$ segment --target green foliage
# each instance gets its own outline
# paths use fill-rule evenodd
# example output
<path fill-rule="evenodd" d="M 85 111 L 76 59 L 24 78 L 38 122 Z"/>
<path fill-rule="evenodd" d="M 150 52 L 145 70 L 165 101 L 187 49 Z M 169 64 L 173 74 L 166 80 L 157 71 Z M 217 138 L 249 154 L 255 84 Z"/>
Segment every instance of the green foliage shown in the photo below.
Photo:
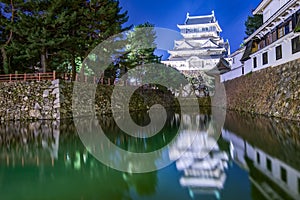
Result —
<path fill-rule="evenodd" d="M 93 48 L 107 38 L 129 28 L 122 28 L 122 26 L 128 19 L 127 12 L 121 13 L 121 9 L 117 0 L 96 0 L 92 1 L 74 0 L 56 0 L 22 1 L 18 0 L 14 1 L 14 19 L 12 20 L 12 9 L 9 1 L 5 0 L 0 6 L 4 12 L 0 12 L 0 47 L 4 47 L 10 62 L 11 71 L 15 70 L 22 71 L 33 70 L 34 66 L 42 67 L 44 71 L 49 71 L 54 70 L 67 72 L 71 68 L 74 75 L 78 66 Z M 12 41 L 8 44 L 4 44 L 11 30 L 13 33 Z"/>
<path fill-rule="evenodd" d="M 146 64 L 160 63 L 161 58 L 154 54 L 156 47 L 155 41 L 156 37 L 156 33 L 154 29 L 154 25 L 147 22 L 136 26 L 132 30 L 127 32 L 125 38 L 122 42 L 124 46 L 123 47 L 123 51 L 116 62 L 116 63 L 111 69 L 111 74 L 115 74 L 118 69 L 120 72 L 120 77 L 127 72 L 129 71 L 128 78 L 135 79 L 138 81 L 142 81 L 143 77 L 146 77 L 149 72 L 146 68 L 150 66 Z M 128 70 L 135 69 L 132 71 Z"/>
<path fill-rule="evenodd" d="M 155 43 L 156 35 L 153 24 L 148 23 L 138 25 L 131 30 L 105 41 L 92 52 L 89 55 L 88 59 L 85 59 L 84 63 L 91 69 L 98 75 L 103 75 L 103 71 L 105 70 L 104 75 L 105 78 L 109 78 L 114 81 L 115 78 L 119 78 L 126 74 L 126 76 L 122 79 L 134 79 L 139 82 L 141 81 L 142 77 L 148 76 L 146 73 L 150 70 L 145 70 L 149 65 L 146 64 L 160 63 L 160 58 L 154 54 L 156 47 Z M 133 68 L 135 70 L 128 71 Z"/>
<path fill-rule="evenodd" d="M 249 36 L 257 30 L 263 23 L 263 19 L 262 15 L 255 15 L 251 16 L 248 16 L 248 17 L 245 23 L 246 30 L 245 32 L 247 36 Z"/>
<path fill-rule="evenodd" d="M 146 23 L 138 25 L 139 26 L 134 27 L 133 31 L 129 32 L 128 36 L 128 44 L 126 47 L 126 52 L 128 52 L 124 60 L 125 61 L 125 65 L 129 68 L 133 68 L 144 64 L 153 63 L 158 63 L 161 59 L 153 53 L 156 47 L 155 41 L 156 37 L 156 34 L 152 24 L 151 24 L 147 22 Z"/>

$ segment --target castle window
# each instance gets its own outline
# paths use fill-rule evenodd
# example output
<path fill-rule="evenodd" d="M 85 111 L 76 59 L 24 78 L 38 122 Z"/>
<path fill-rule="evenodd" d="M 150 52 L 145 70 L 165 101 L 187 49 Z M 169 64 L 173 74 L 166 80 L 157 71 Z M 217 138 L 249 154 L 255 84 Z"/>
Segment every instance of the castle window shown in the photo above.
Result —
<path fill-rule="evenodd" d="M 266 45 L 265 44 L 265 40 L 263 38 L 259 43 L 259 49 L 263 49 Z"/>
<path fill-rule="evenodd" d="M 266 45 L 268 45 L 272 43 L 272 35 L 270 34 L 268 34 L 266 38 Z"/>
<path fill-rule="evenodd" d="M 278 39 L 284 36 L 284 27 L 279 27 L 277 32 L 278 34 L 277 33 L 278 38 L 277 36 Z"/>
<path fill-rule="evenodd" d="M 216 27 L 212 26 L 211 28 L 210 26 L 210 31 L 216 31 Z"/>
<path fill-rule="evenodd" d="M 286 184 L 287 182 L 287 172 L 285 168 L 281 167 L 280 168 L 281 176 L 281 180 L 285 182 Z"/>
<path fill-rule="evenodd" d="M 272 172 L 272 163 L 270 159 L 268 158 L 266 158 L 267 169 L 271 172 Z"/>
<path fill-rule="evenodd" d="M 291 40 L 292 46 L 292 54 L 294 54 L 300 51 L 300 36 L 298 36 L 296 37 Z"/>
<path fill-rule="evenodd" d="M 273 31 L 272 34 L 272 41 L 276 41 L 277 39 L 276 31 Z"/>
<path fill-rule="evenodd" d="M 289 26 L 290 23 L 289 22 L 285 24 L 284 29 L 284 33 L 285 35 L 289 33 L 290 31 L 290 24 Z"/>
<path fill-rule="evenodd" d="M 290 20 L 289 23 L 289 32 L 292 32 L 293 28 L 292 24 L 292 20 Z"/>
<path fill-rule="evenodd" d="M 253 68 L 257 68 L 257 58 L 255 56 L 253 59 Z"/>
<path fill-rule="evenodd" d="M 276 49 L 276 60 L 278 60 L 282 58 L 282 46 L 280 45 L 281 46 L 277 46 Z"/>
<path fill-rule="evenodd" d="M 298 194 L 300 194 L 300 178 L 298 178 Z"/>
<path fill-rule="evenodd" d="M 268 62 L 268 52 L 266 52 L 262 54 L 262 61 L 263 65 L 267 64 Z"/>

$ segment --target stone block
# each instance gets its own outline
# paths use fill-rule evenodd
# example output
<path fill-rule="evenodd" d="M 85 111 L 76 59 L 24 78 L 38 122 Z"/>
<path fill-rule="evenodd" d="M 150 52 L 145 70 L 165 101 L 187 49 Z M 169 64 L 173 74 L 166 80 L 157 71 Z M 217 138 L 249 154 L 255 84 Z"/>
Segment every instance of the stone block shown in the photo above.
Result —
<path fill-rule="evenodd" d="M 36 110 L 40 110 L 42 107 L 39 105 L 40 104 L 36 102 L 34 108 Z"/>
<path fill-rule="evenodd" d="M 57 105 L 55 104 L 60 104 L 60 99 L 58 97 L 56 100 L 55 98 L 54 104 Z"/>
<path fill-rule="evenodd" d="M 52 107 L 55 109 L 60 108 L 60 104 L 56 104 Z"/>
<path fill-rule="evenodd" d="M 59 79 L 56 79 L 51 82 L 53 86 L 54 85 L 58 85 L 59 83 Z"/>
<path fill-rule="evenodd" d="M 43 98 L 45 98 L 49 96 L 49 90 L 44 90 L 43 94 Z"/>
<path fill-rule="evenodd" d="M 39 110 L 30 110 L 29 112 L 29 116 L 35 119 L 40 119 L 41 118 L 41 114 Z"/>
<path fill-rule="evenodd" d="M 59 88 L 55 88 L 52 92 L 53 95 L 59 94 Z"/>

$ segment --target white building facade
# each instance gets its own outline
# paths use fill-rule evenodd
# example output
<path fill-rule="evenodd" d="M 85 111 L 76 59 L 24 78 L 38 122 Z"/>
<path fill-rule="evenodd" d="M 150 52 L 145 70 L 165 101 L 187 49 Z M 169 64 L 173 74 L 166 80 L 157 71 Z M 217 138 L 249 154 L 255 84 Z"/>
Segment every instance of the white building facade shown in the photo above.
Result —
<path fill-rule="evenodd" d="M 237 59 L 241 62 L 239 68 L 233 68 L 236 66 L 232 66 L 232 70 L 220 76 L 222 82 L 233 79 L 253 71 L 255 71 L 272 66 L 277 66 L 300 58 L 300 34 L 299 30 L 300 12 L 300 0 L 262 0 L 261 2 L 253 12 L 253 14 L 261 14 L 263 17 L 263 24 L 251 35 L 244 41 L 245 47 L 230 55 L 232 59 L 238 62 Z"/>
<path fill-rule="evenodd" d="M 162 61 L 162 63 L 175 68 L 187 76 L 194 77 L 198 76 L 199 72 L 209 70 L 215 67 L 219 61 L 221 57 L 227 58 L 230 53 L 229 41 L 224 42 L 224 40 L 220 37 L 221 29 L 215 17 L 214 10 L 211 15 L 197 16 L 190 16 L 188 13 L 186 18 L 185 23 L 181 25 L 177 25 L 180 30 L 183 39 L 174 41 L 174 49 L 167 52 L 171 55 L 166 61 Z"/>

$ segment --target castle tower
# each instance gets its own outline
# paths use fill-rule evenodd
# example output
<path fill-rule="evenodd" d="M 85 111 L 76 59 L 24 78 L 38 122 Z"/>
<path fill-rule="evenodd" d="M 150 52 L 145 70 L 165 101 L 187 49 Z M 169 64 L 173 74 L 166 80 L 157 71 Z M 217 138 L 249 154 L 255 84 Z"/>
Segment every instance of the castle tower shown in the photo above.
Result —
<path fill-rule="evenodd" d="M 190 77 L 198 77 L 201 71 L 206 71 L 211 69 L 215 67 L 219 61 L 221 57 L 227 57 L 230 53 L 229 41 L 225 41 L 219 36 L 222 30 L 219 25 L 215 17 L 214 10 L 210 15 L 196 16 L 191 16 L 188 12 L 184 24 L 177 25 L 183 38 L 179 40 L 174 40 L 174 46 L 173 50 L 169 50 L 168 52 L 170 55 L 166 61 L 161 62 L 165 64 L 173 67 L 177 69 L 187 76 Z"/>

